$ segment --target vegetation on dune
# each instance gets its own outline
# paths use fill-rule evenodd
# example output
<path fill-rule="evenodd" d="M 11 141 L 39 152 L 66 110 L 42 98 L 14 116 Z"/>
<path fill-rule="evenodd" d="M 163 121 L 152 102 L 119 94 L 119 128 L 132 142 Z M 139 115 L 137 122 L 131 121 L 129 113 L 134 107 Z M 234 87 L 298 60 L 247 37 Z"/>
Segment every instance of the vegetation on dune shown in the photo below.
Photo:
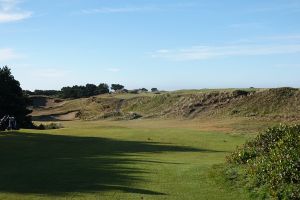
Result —
<path fill-rule="evenodd" d="M 300 106 L 300 102 L 296 99 L 300 98 L 300 92 L 298 89 L 282 88 L 276 89 L 254 90 L 240 90 L 218 91 L 206 91 L 175 92 L 165 93 L 152 96 L 139 96 L 135 98 L 127 99 L 123 107 L 123 111 L 128 112 L 136 112 L 144 116 L 150 117 L 169 118 L 183 118 L 187 119 L 203 117 L 247 117 L 256 118 L 285 119 L 297 120 Z"/>
<path fill-rule="evenodd" d="M 300 199 L 300 125 L 296 125 L 290 126 L 282 125 L 280 126 L 268 129 L 265 133 L 260 134 L 255 138 L 236 150 L 232 155 L 227 158 L 228 165 L 225 171 L 226 176 L 233 181 L 239 180 L 239 182 L 244 182 L 244 185 L 254 192 L 257 197 L 263 198 L 272 197 L 278 199 L 290 199 L 295 200 Z"/>
<path fill-rule="evenodd" d="M 146 118 L 186 119 L 219 117 L 224 118 L 241 117 L 261 119 L 282 120 L 296 121 L 299 120 L 300 104 L 298 100 L 300 97 L 300 90 L 291 88 L 278 88 L 276 89 L 265 89 L 259 90 L 255 89 L 239 90 L 235 89 L 206 91 L 208 90 L 192 91 L 181 91 L 173 92 L 151 93 L 144 92 L 138 93 L 115 93 L 91 97 L 86 99 L 65 100 L 63 104 L 60 102 L 44 109 L 40 109 L 38 113 L 36 112 L 33 114 L 35 115 L 41 112 L 44 114 L 57 114 L 66 113 L 74 111 L 80 111 L 80 115 L 84 120 L 93 119 L 103 119 L 103 115 L 106 118 L 116 118 L 116 112 L 118 113 L 117 118 L 120 119 L 120 113 L 124 116 L 133 112 Z"/>
<path fill-rule="evenodd" d="M 299 102 L 300 94 L 300 90 L 293 88 L 276 88 L 272 89 L 264 90 L 248 96 L 246 98 L 242 98 L 230 105 L 228 108 L 231 112 L 232 115 L 237 116 L 262 117 L 278 118 L 293 119 L 297 119 L 299 115 L 300 109 L 300 100 Z"/>

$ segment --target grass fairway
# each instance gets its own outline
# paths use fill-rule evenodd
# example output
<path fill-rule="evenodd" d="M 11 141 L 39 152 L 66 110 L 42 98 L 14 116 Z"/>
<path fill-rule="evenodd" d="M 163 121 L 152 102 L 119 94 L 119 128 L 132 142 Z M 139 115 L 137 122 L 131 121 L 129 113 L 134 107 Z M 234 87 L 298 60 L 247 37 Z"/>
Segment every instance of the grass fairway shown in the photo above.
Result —
<path fill-rule="evenodd" d="M 176 199 L 180 200 L 187 199 L 247 199 L 242 190 L 227 187 L 210 178 L 209 173 L 213 165 L 224 162 L 225 156 L 246 140 L 246 136 L 228 134 L 219 132 L 203 131 L 193 129 L 176 127 L 160 127 L 153 122 L 153 126 L 148 125 L 134 126 L 123 126 L 124 122 L 69 122 L 64 124 L 66 128 L 57 130 L 42 131 L 24 130 L 14 133 L 2 133 L 0 137 L 0 199 L 96 199 Z M 145 123 L 141 121 L 136 123 Z"/>

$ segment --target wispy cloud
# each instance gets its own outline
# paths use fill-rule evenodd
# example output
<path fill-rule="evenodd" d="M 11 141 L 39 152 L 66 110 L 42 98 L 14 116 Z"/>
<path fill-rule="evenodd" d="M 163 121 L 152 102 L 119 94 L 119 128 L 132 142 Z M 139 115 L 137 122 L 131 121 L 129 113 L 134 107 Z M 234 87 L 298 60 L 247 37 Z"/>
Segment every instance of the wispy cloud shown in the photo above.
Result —
<path fill-rule="evenodd" d="M 295 68 L 300 68 L 300 64 L 299 63 L 297 64 L 279 64 L 275 65 L 275 67 L 284 69 L 288 68 L 292 68 L 290 69 Z"/>
<path fill-rule="evenodd" d="M 290 35 L 278 35 L 265 37 L 261 37 L 261 39 L 268 40 L 275 40 L 279 41 L 286 40 L 299 41 L 300 39 L 300 34 L 294 34 Z"/>
<path fill-rule="evenodd" d="M 17 59 L 22 57 L 21 55 L 17 54 L 14 50 L 9 48 L 4 48 L 6 49 L 0 49 L 0 60 L 1 62 L 6 61 Z"/>
<path fill-rule="evenodd" d="M 25 11 L 19 8 L 19 4 L 22 2 L 19 0 L 0 0 L 0 23 L 4 23 L 18 21 L 26 19 L 32 16 L 32 12 L 28 11 Z"/>
<path fill-rule="evenodd" d="M 109 68 L 105 70 L 111 72 L 112 72 L 116 73 L 121 71 L 121 69 L 117 68 Z"/>
<path fill-rule="evenodd" d="M 82 10 L 81 14 L 91 14 L 104 13 L 102 14 L 109 13 L 125 13 L 138 12 L 151 11 L 158 10 L 160 9 L 154 6 L 145 6 L 143 7 L 110 7 L 106 7 L 94 9 L 88 9 Z"/>
<path fill-rule="evenodd" d="M 174 9 L 183 8 L 187 8 L 192 7 L 196 5 L 195 3 L 175 3 L 175 4 L 155 5 L 143 5 L 139 6 L 133 5 L 135 6 L 129 5 L 130 6 L 111 7 L 102 7 L 98 8 L 88 9 L 81 10 L 80 14 L 102 14 L 125 13 L 142 12 L 161 11 L 169 10 Z"/>
<path fill-rule="evenodd" d="M 250 29 L 254 29 L 254 28 L 256 29 L 265 27 L 264 24 L 255 22 L 251 22 L 247 23 L 239 23 L 231 24 L 227 27 L 234 29 L 246 29 L 244 28 Z"/>
<path fill-rule="evenodd" d="M 174 61 L 186 61 L 201 60 L 216 59 L 224 57 L 248 56 L 261 56 L 268 55 L 285 54 L 300 53 L 300 44 L 272 45 L 267 45 L 239 44 L 241 45 L 215 46 L 196 46 L 191 48 L 170 50 L 165 49 L 159 50 L 153 53 L 151 57 L 157 58 L 161 58 Z"/>
<path fill-rule="evenodd" d="M 294 1 L 295 2 L 290 2 L 286 1 L 285 3 L 279 4 L 273 3 L 273 2 L 269 5 L 261 5 L 260 7 L 252 9 L 250 12 L 272 12 L 283 11 L 285 10 L 289 12 L 300 12 L 300 4 L 298 0 L 298 2 Z"/>

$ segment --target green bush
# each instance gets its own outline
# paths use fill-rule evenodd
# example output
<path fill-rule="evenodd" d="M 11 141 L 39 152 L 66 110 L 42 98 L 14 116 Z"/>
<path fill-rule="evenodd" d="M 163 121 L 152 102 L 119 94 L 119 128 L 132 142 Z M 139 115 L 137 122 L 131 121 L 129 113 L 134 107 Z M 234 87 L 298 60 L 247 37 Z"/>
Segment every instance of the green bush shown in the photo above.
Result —
<path fill-rule="evenodd" d="M 248 91 L 242 90 L 234 90 L 232 93 L 233 96 L 236 97 L 242 96 L 246 96 L 250 93 Z"/>
<path fill-rule="evenodd" d="M 264 133 L 259 135 L 253 140 L 248 142 L 243 146 L 237 149 L 232 155 L 227 158 L 227 162 L 231 165 L 242 166 L 246 168 L 246 174 L 251 183 L 251 187 L 256 189 L 263 188 L 267 188 L 267 192 L 273 197 L 277 199 L 300 199 L 300 125 L 289 126 L 283 125 L 269 129 Z"/>
<path fill-rule="evenodd" d="M 59 123 L 50 123 L 48 124 L 41 124 L 37 126 L 36 125 L 36 129 L 40 130 L 44 130 L 57 129 L 63 128 L 63 126 Z"/>

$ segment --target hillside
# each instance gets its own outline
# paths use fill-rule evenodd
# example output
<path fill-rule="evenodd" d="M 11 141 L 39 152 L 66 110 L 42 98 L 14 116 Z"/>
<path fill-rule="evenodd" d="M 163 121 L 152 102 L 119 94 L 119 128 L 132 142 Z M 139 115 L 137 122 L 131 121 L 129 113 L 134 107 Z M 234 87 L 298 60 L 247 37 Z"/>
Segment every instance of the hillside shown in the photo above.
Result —
<path fill-rule="evenodd" d="M 239 90 L 235 89 L 219 90 L 187 90 L 171 92 L 166 92 L 159 94 L 148 93 L 134 94 L 117 94 L 101 95 L 88 98 L 69 100 L 55 99 L 42 96 L 36 96 L 32 97 L 34 106 L 33 113 L 34 120 L 42 121 L 57 120 L 72 120 L 76 119 L 89 120 L 111 119 L 130 120 L 141 118 L 180 119 L 189 119 L 219 117 L 245 117 L 271 119 L 298 120 L 300 117 L 300 90 L 291 88 L 278 88 L 276 89 L 257 89 Z"/>

